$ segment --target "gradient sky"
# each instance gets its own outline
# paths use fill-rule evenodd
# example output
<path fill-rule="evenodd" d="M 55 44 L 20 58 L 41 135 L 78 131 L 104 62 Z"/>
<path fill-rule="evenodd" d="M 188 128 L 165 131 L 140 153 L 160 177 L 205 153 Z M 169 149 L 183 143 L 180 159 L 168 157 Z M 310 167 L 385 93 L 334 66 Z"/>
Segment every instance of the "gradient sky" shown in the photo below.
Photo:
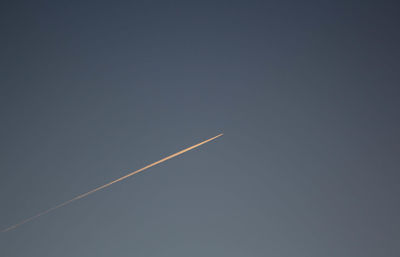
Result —
<path fill-rule="evenodd" d="M 5 257 L 134 256 L 148 257 L 169 256 L 216 256 L 377 257 L 397 257 L 400 253 L 400 134 L 400 60 L 399 5 L 394 1 L 146 1 L 3 1 L 0 5 L 0 133 L 0 229 L 5 228 L 33 215 L 175 152 L 223 132 L 224 136 L 196 149 L 62 208 L 9 232 L 0 234 L 0 255 Z"/>

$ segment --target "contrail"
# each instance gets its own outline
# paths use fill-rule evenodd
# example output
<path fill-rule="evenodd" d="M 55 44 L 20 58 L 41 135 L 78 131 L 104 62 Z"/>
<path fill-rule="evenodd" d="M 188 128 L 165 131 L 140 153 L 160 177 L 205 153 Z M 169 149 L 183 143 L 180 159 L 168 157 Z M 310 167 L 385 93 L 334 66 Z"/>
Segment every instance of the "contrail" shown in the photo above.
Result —
<path fill-rule="evenodd" d="M 57 209 L 89 195 L 95 192 L 110 186 L 115 183 L 119 182 L 127 178 L 145 170 L 168 160 L 184 153 L 198 147 L 219 137 L 223 135 L 223 132 L 221 134 L 206 140 L 168 156 L 158 161 L 152 163 L 142 168 L 132 172 L 119 178 L 108 183 L 98 187 L 90 191 L 77 196 L 71 199 L 37 214 L 18 223 L 1 231 L 6 232 L 14 229 L 22 225 L 39 217 Z"/>

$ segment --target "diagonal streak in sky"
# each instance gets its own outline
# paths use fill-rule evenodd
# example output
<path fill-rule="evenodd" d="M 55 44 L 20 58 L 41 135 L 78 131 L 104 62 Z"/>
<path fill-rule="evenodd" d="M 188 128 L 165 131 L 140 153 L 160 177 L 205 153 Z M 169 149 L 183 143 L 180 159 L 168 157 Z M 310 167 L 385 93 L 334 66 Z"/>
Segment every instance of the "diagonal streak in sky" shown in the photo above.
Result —
<path fill-rule="evenodd" d="M 1 231 L 6 232 L 14 229 L 22 225 L 39 217 L 57 209 L 89 195 L 100 190 L 110 186 L 115 183 L 119 182 L 127 178 L 143 171 L 149 168 L 159 164 L 175 157 L 193 149 L 198 147 L 219 137 L 223 135 L 222 132 L 221 134 L 201 142 L 197 144 L 190 147 L 184 149 L 178 152 L 168 156 L 158 161 L 152 163 L 142 168 L 132 172 L 117 179 L 96 188 L 92 190 L 77 196 L 71 199 L 53 207 L 24 220 Z"/>

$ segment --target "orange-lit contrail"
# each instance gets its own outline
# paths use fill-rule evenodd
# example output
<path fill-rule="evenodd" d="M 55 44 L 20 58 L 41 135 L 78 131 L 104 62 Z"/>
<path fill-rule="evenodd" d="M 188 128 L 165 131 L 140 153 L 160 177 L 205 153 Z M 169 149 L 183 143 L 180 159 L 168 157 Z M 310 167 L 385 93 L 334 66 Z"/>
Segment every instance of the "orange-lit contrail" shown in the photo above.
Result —
<path fill-rule="evenodd" d="M 108 187 L 113 184 L 121 181 L 129 177 L 145 170 L 168 160 L 184 153 L 198 147 L 219 137 L 223 135 L 222 132 L 221 134 L 201 142 L 197 144 L 182 150 L 178 152 L 168 156 L 160 160 L 150 164 L 142 168 L 132 172 L 119 178 L 108 183 L 98 187 L 90 191 L 77 196 L 56 206 L 55 206 L 22 221 L 20 222 L 1 231 L 6 232 L 14 229 L 20 226 L 41 216 L 59 208 L 73 202 L 77 200 L 85 197 L 95 192 Z"/>

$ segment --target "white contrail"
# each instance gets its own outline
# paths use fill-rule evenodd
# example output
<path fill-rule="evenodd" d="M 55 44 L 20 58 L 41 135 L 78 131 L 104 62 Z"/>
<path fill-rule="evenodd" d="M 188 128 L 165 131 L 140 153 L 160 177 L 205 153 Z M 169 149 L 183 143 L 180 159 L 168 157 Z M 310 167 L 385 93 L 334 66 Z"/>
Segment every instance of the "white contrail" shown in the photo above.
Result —
<path fill-rule="evenodd" d="M 152 163 L 142 168 L 132 172 L 119 178 L 108 183 L 98 187 L 90 191 L 77 196 L 71 199 L 37 214 L 18 223 L 1 231 L 6 232 L 14 229 L 20 226 L 41 216 L 59 208 L 73 202 L 77 200 L 85 197 L 95 192 L 108 187 L 113 184 L 121 181 L 129 177 L 145 170 L 168 160 L 184 153 L 198 147 L 219 137 L 223 135 L 222 132 L 221 134 L 201 142 L 197 144 L 182 150 L 178 152 L 168 156 L 158 161 Z"/>

